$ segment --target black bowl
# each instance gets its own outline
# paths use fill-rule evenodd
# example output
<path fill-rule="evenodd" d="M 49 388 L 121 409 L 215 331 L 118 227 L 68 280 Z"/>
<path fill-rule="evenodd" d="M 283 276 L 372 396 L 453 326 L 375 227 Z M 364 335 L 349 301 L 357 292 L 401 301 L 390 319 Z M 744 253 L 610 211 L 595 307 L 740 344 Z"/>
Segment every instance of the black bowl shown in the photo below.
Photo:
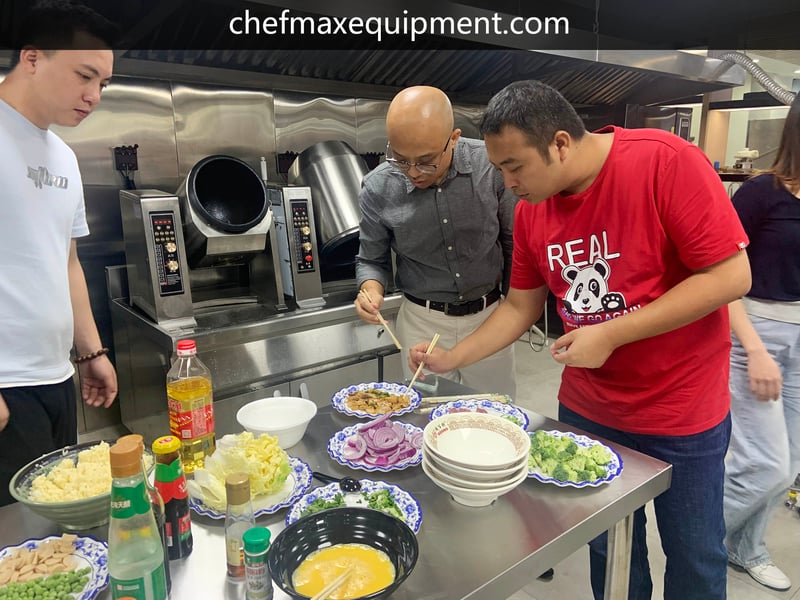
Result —
<path fill-rule="evenodd" d="M 268 564 L 271 576 L 280 589 L 293 598 L 300 600 L 309 598 L 295 591 L 292 582 L 292 574 L 307 556 L 318 549 L 341 543 L 359 543 L 371 546 L 386 553 L 394 565 L 396 574 L 394 582 L 384 589 L 359 598 L 366 600 L 387 597 L 409 576 L 417 561 L 419 550 L 415 534 L 404 522 L 377 510 L 355 507 L 344 507 L 326 510 L 303 517 L 284 529 L 271 544 L 268 555 Z"/>

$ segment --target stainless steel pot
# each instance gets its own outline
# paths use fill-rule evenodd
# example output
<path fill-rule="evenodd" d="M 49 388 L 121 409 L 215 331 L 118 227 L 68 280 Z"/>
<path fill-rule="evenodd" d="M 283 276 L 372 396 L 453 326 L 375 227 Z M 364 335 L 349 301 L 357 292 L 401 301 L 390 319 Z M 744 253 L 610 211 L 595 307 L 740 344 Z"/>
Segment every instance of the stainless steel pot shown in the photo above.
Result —
<path fill-rule="evenodd" d="M 359 212 L 358 198 L 362 178 L 369 171 L 365 162 L 345 141 L 325 141 L 310 146 L 295 159 L 288 172 L 288 183 L 309 186 L 312 192 L 312 198 L 317 228 L 317 234 L 323 267 L 335 268 L 354 264 L 355 256 L 358 250 Z"/>

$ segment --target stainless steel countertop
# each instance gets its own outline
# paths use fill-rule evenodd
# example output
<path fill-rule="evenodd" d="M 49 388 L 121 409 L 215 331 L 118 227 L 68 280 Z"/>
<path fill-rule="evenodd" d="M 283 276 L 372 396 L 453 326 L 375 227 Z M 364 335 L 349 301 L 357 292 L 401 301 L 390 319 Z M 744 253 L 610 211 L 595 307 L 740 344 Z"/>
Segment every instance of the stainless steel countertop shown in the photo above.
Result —
<path fill-rule="evenodd" d="M 325 407 L 313 419 L 302 441 L 288 450 L 289 454 L 306 460 L 313 469 L 340 476 L 348 475 L 392 482 L 411 492 L 422 505 L 423 519 L 418 537 L 420 552 L 418 563 L 406 582 L 391 596 L 395 600 L 496 600 L 506 598 L 602 532 L 613 528 L 637 509 L 669 487 L 671 472 L 670 465 L 621 446 L 611 444 L 622 458 L 624 467 L 620 476 L 609 484 L 596 488 L 562 488 L 529 479 L 488 507 L 470 508 L 455 503 L 446 492 L 434 485 L 419 467 L 388 473 L 367 473 L 340 466 L 327 455 L 327 442 L 333 433 L 358 421 Z M 226 580 L 222 522 L 193 514 L 194 552 L 186 560 L 171 562 L 173 600 L 193 600 L 199 598 L 244 599 L 244 584 Z M 0 546 L 13 545 L 27 539 L 58 533 L 58 527 L 18 503 L 0 508 Z M 530 429 L 575 430 L 536 413 L 531 413 Z M 258 524 L 269 527 L 274 537 L 283 529 L 286 509 L 259 519 Z M 428 415 L 405 415 L 398 419 L 424 426 Z M 105 539 L 107 526 L 84 533 Z M 275 598 L 281 600 L 289 597 L 275 588 Z M 111 598 L 107 588 L 97 598 Z"/>

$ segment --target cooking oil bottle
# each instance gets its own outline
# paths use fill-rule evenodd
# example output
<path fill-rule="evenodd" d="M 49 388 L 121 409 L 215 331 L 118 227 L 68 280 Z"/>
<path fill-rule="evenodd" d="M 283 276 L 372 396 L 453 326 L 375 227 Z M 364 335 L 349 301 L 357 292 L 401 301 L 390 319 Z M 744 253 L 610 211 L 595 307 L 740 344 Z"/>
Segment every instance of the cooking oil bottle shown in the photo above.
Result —
<path fill-rule="evenodd" d="M 196 356 L 196 343 L 192 340 L 182 340 L 177 343 L 176 351 L 177 357 L 167 375 L 167 392 L 169 408 L 170 432 L 181 441 L 181 460 L 186 474 L 192 474 L 196 468 L 203 468 L 205 458 L 214 452 L 215 446 L 213 398 L 210 370 Z"/>

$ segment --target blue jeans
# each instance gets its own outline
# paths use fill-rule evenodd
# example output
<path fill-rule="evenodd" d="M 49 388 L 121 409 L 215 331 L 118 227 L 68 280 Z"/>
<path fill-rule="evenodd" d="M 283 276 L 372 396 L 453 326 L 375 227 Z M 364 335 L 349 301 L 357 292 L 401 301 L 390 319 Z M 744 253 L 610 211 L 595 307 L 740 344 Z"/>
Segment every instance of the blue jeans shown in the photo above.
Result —
<path fill-rule="evenodd" d="M 731 394 L 732 434 L 726 465 L 724 508 L 727 530 L 726 544 L 731 562 L 744 567 L 751 567 L 771 561 L 765 543 L 764 536 L 772 509 L 781 501 L 800 470 L 800 325 L 751 316 L 751 321 L 770 355 L 780 367 L 783 379 L 780 399 L 776 401 L 760 401 L 750 392 L 747 355 L 734 335 L 732 341 L 730 384 Z"/>
<path fill-rule="evenodd" d="M 559 420 L 573 426 L 672 464 L 671 487 L 654 500 L 657 524 L 666 561 L 664 600 L 722 600 L 726 599 L 727 553 L 724 545 L 725 527 L 723 516 L 724 459 L 730 436 L 730 416 L 726 417 L 719 425 L 698 434 L 683 436 L 664 436 L 627 433 L 600 425 L 559 404 Z M 643 507 L 635 512 L 633 532 L 629 590 L 628 600 L 647 600 L 651 598 L 652 588 L 646 540 L 646 519 Z M 602 600 L 604 596 L 607 536 L 603 534 L 590 542 L 591 583 L 595 600 Z"/>

